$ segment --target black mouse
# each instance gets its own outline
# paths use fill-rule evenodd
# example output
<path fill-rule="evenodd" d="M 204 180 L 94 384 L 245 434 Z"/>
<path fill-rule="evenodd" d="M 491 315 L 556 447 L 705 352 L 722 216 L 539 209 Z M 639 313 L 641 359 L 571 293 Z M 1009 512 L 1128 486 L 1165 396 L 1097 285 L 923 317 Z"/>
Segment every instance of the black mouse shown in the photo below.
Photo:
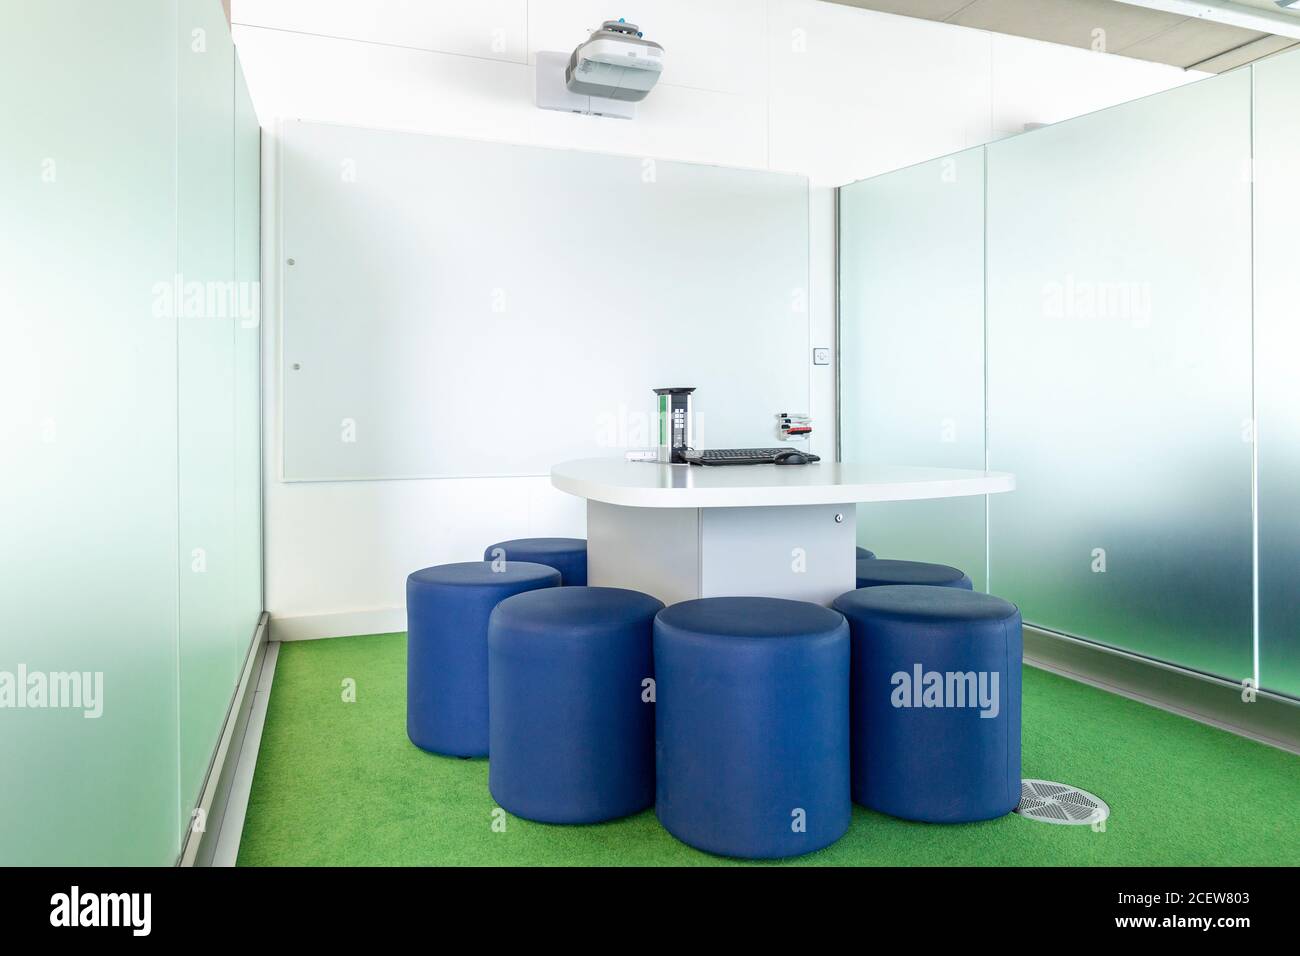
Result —
<path fill-rule="evenodd" d="M 777 465 L 805 465 L 810 462 L 810 458 L 802 452 L 793 449 L 782 452 L 775 456 L 773 463 Z"/>

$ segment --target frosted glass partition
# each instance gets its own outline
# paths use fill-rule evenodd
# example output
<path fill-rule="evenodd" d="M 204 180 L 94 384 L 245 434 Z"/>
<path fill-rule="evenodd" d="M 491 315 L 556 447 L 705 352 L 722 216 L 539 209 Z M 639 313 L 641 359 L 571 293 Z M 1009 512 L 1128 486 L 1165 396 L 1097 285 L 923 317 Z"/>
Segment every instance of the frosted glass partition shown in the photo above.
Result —
<path fill-rule="evenodd" d="M 0 169 L 0 399 L 6 409 L 0 429 L 0 528 L 0 702 L 0 865 L 167 865 L 175 862 L 261 609 L 258 339 L 255 304 L 246 330 L 231 299 L 257 302 L 258 126 L 234 67 L 234 52 L 219 0 L 144 0 L 125 5 L 49 0 L 23 5 L 21 25 L 0 37 L 0 114 L 6 118 Z M 10 699 L 18 685 L 25 707 Z"/>
<path fill-rule="evenodd" d="M 1300 697 L 1300 532 L 1300 266 L 1296 238 L 1300 215 L 1300 57 L 1293 54 L 1264 60 L 1254 66 L 1255 84 L 1255 311 L 1259 545 L 1259 665 L 1261 686 Z"/>
<path fill-rule="evenodd" d="M 283 305 L 282 350 L 284 478 L 298 480 L 546 474 L 559 461 L 652 445 L 653 387 L 695 385 L 696 441 L 702 447 L 767 447 L 777 442 L 776 413 L 808 408 L 808 182 L 801 175 L 295 122 L 285 124 L 281 138 Z"/>
<path fill-rule="evenodd" d="M 841 455 L 846 460 L 979 466 L 1016 473 L 1017 491 L 987 499 L 983 515 L 957 501 L 865 510 L 860 542 L 882 553 L 956 563 L 1020 606 L 1028 623 L 1236 682 L 1255 677 L 1264 690 L 1300 698 L 1300 320 L 1300 271 L 1295 268 L 1294 224 L 1300 219 L 1299 51 L 1091 115 L 843 187 L 840 191 Z M 936 420 L 954 426 L 936 448 Z"/>
<path fill-rule="evenodd" d="M 231 599 L 235 586 L 234 495 L 234 350 L 236 319 L 218 296 L 206 293 L 224 287 L 234 278 L 234 50 L 220 6 L 203 0 L 183 0 L 178 21 L 178 270 L 187 284 L 196 283 L 205 291 L 201 307 L 182 310 L 178 324 L 180 423 L 179 474 L 180 500 L 180 691 L 181 795 L 191 807 L 197 798 L 235 681 L 235 609 Z M 200 29 L 206 38 L 200 47 L 190 41 Z"/>
<path fill-rule="evenodd" d="M 984 468 L 983 325 L 984 265 L 984 153 L 974 149 L 846 186 L 839 191 L 840 248 L 840 362 L 843 369 L 840 412 L 840 453 L 843 461 L 967 468 Z M 858 543 L 885 557 L 934 561 L 963 568 L 981 588 L 985 579 L 985 497 L 861 505 L 858 509 Z"/>
<path fill-rule="evenodd" d="M 261 446 L 261 360 L 260 293 L 261 131 L 238 59 L 235 59 L 234 94 L 234 276 L 238 298 L 237 307 L 231 311 L 234 321 L 234 463 L 236 479 L 234 491 L 235 581 L 234 586 L 235 632 L 234 656 L 237 667 L 242 664 L 263 606 Z"/>
<path fill-rule="evenodd" d="M 0 163 L 0 402 L 3 406 L 0 447 L 0 608 L 0 670 L 10 677 L 76 673 L 80 706 L 4 708 L 0 720 L 0 864 L 165 865 L 179 849 L 176 653 L 176 326 L 155 314 L 154 286 L 175 272 L 175 21 L 165 0 L 129 5 L 54 2 L 25 4 L 20 22 L 0 34 L 0 116 L 5 117 Z"/>
<path fill-rule="evenodd" d="M 1250 73 L 1231 73 L 988 146 L 987 394 L 989 467 L 1017 474 L 1017 492 L 990 498 L 990 578 L 993 591 L 1019 603 L 1026 621 L 1235 680 L 1252 676 L 1251 209 L 1247 162 L 1250 155 Z"/>

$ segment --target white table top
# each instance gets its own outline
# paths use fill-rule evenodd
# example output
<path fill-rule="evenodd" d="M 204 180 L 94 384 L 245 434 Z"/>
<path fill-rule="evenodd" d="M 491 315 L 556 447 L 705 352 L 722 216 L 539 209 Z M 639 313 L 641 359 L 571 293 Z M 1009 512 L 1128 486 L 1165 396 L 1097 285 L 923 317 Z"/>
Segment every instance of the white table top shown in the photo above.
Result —
<path fill-rule="evenodd" d="M 674 508 L 736 507 L 810 505 L 955 497 L 1014 491 L 1015 479 L 1011 473 L 943 468 L 841 464 L 825 461 L 804 465 L 687 466 L 631 461 L 615 458 L 593 458 L 568 461 L 552 467 L 551 483 L 561 491 L 596 501 L 622 506 Z"/>

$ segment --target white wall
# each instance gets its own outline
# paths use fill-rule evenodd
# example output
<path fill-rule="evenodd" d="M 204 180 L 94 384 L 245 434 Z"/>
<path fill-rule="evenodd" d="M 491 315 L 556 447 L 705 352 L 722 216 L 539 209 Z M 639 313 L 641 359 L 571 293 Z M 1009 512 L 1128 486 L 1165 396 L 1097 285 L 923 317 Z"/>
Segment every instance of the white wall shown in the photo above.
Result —
<path fill-rule="evenodd" d="M 295 118 L 803 173 L 811 178 L 811 305 L 814 345 L 834 345 L 834 186 L 1020 131 L 1026 122 L 1052 122 L 1199 78 L 1171 67 L 810 0 L 648 0 L 616 8 L 590 0 L 365 0 L 233 0 L 234 35 L 259 117 L 266 130 L 264 216 L 266 499 L 266 600 L 280 638 L 403 630 L 404 576 L 420 566 L 480 557 L 484 546 L 501 538 L 548 534 L 584 535 L 582 503 L 552 490 L 546 479 L 465 479 L 285 484 L 279 481 L 278 268 L 274 186 L 274 136 L 278 118 Z M 606 17 L 622 14 L 666 49 L 664 78 L 631 122 L 543 111 L 533 107 L 533 55 L 539 50 L 569 51 Z M 814 452 L 834 455 L 834 366 L 813 368 Z"/>

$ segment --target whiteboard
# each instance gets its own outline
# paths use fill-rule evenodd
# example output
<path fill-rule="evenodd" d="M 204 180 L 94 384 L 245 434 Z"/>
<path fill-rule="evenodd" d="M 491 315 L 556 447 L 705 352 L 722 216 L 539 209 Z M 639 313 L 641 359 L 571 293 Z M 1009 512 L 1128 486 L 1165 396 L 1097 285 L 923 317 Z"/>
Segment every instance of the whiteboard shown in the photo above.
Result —
<path fill-rule="evenodd" d="M 809 401 L 808 184 L 804 176 L 290 121 L 280 138 L 283 478 L 290 481 L 547 474 L 555 462 L 654 445 L 655 386 L 695 386 L 696 447 L 744 447 L 777 445 L 776 413 L 807 410 Z"/>

